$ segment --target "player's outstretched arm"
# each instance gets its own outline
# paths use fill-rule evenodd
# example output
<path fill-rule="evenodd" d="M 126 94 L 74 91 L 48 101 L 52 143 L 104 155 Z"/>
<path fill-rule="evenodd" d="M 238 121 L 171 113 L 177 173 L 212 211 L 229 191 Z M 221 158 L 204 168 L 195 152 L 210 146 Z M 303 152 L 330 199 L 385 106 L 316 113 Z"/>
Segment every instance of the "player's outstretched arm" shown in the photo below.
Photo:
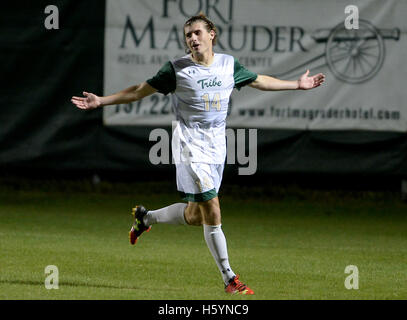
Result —
<path fill-rule="evenodd" d="M 309 76 L 309 70 L 307 70 L 299 79 L 294 81 L 282 80 L 265 75 L 258 75 L 257 79 L 249 85 L 254 88 L 265 91 L 280 90 L 307 90 L 315 88 L 319 86 L 323 83 L 325 79 L 325 74 L 319 73 L 313 76 Z"/>
<path fill-rule="evenodd" d="M 132 86 L 119 92 L 109 96 L 103 96 L 101 97 L 94 94 L 93 93 L 83 92 L 84 97 L 80 97 L 72 96 L 71 102 L 77 107 L 81 109 L 93 109 L 109 105 L 123 104 L 139 100 L 143 98 L 156 92 L 157 90 L 149 85 L 148 83 L 144 82 L 136 86 Z"/>

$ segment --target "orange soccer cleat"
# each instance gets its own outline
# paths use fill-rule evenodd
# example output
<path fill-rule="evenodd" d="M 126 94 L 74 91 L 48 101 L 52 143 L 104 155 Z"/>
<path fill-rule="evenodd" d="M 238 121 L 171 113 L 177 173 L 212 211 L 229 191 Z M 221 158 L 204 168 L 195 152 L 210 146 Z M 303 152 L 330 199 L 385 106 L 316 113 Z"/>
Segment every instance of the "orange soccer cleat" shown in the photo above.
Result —
<path fill-rule="evenodd" d="M 225 292 L 232 294 L 236 294 L 253 295 L 254 293 L 254 291 L 252 290 L 244 284 L 239 280 L 239 275 L 236 275 L 236 276 L 232 278 L 229 282 L 229 283 L 225 288 Z"/>
<path fill-rule="evenodd" d="M 142 206 L 136 206 L 136 207 L 132 209 L 132 215 L 133 215 L 135 219 L 130 231 L 129 232 L 129 239 L 131 244 L 134 245 L 136 244 L 138 239 L 144 231 L 149 232 L 152 226 L 148 226 L 144 224 L 143 219 L 145 215 L 146 215 L 148 211 Z"/>

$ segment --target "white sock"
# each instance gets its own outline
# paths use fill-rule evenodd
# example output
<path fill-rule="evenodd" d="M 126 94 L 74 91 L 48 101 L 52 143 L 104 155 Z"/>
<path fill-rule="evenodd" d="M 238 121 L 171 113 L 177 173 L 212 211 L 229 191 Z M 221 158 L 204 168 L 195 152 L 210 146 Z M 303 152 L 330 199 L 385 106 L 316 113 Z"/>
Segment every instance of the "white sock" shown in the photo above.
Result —
<path fill-rule="evenodd" d="M 210 251 L 222 275 L 223 280 L 226 286 L 229 282 L 229 280 L 235 276 L 235 273 L 231 269 L 228 258 L 226 239 L 220 225 L 213 226 L 204 224 L 204 234 L 205 240 Z"/>
<path fill-rule="evenodd" d="M 184 211 L 188 204 L 182 203 L 176 203 L 169 206 L 156 210 L 150 211 L 144 216 L 143 221 L 145 225 L 149 226 L 153 224 L 161 223 L 172 224 L 183 224 L 183 225 L 187 224 L 184 217 Z"/>

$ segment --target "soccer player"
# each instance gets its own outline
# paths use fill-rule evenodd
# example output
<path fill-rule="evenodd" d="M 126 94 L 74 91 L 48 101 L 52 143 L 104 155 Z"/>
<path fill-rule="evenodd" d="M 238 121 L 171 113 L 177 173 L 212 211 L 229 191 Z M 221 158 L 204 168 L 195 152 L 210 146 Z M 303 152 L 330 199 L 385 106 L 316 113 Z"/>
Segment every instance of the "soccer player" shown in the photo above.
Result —
<path fill-rule="evenodd" d="M 221 274 L 227 293 L 254 294 L 253 290 L 239 280 L 239 276 L 234 273 L 229 263 L 226 239 L 221 227 L 221 213 L 218 194 L 221 183 L 226 155 L 226 146 L 225 129 L 229 98 L 234 88 L 239 89 L 246 85 L 263 91 L 280 90 L 306 90 L 318 87 L 324 82 L 325 76 L 321 73 L 309 77 L 309 69 L 296 81 L 286 81 L 263 75 L 258 75 L 249 71 L 230 55 L 214 53 L 213 48 L 217 39 L 217 28 L 205 15 L 201 14 L 187 20 L 184 26 L 184 37 L 187 55 L 164 64 L 155 76 L 148 80 L 112 95 L 100 97 L 91 93 L 83 92 L 84 97 L 72 97 L 72 103 L 82 109 L 92 109 L 109 105 L 124 104 L 139 100 L 158 91 L 163 94 L 172 94 L 173 110 L 176 116 L 177 124 L 173 132 L 172 146 L 176 169 L 177 187 L 182 197 L 187 203 L 176 203 L 157 210 L 148 210 L 141 205 L 133 207 L 134 222 L 129 234 L 131 244 L 135 244 L 143 232 L 150 230 L 151 225 L 159 223 L 176 224 L 183 224 L 203 227 L 204 238 Z"/>

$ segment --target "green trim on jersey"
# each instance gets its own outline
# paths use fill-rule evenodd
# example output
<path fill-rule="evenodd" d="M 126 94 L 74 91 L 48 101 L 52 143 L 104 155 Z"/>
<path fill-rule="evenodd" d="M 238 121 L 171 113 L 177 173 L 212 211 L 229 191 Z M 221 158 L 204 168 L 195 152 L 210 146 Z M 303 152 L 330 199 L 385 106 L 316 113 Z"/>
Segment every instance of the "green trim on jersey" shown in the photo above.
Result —
<path fill-rule="evenodd" d="M 156 89 L 159 92 L 165 95 L 176 90 L 176 77 L 174 69 L 170 61 L 167 61 L 161 68 L 154 77 L 151 78 L 146 81 L 149 85 Z"/>
<path fill-rule="evenodd" d="M 234 75 L 235 87 L 239 90 L 244 86 L 249 84 L 256 80 L 257 78 L 257 74 L 252 72 L 248 70 L 242 65 L 240 63 L 235 57 L 234 59 Z"/>
<path fill-rule="evenodd" d="M 208 191 L 202 193 L 196 194 L 186 193 L 179 191 L 181 197 L 184 201 L 197 202 L 201 202 L 210 200 L 216 197 L 217 195 L 216 189 L 215 188 Z"/>
<path fill-rule="evenodd" d="M 176 77 L 173 65 L 169 60 L 160 68 L 156 75 L 146 81 L 149 85 L 156 89 L 159 92 L 165 95 L 172 92 L 176 90 Z M 257 79 L 257 74 L 248 70 L 234 57 L 234 78 L 235 86 L 239 91 L 242 87 L 251 83 Z"/>

